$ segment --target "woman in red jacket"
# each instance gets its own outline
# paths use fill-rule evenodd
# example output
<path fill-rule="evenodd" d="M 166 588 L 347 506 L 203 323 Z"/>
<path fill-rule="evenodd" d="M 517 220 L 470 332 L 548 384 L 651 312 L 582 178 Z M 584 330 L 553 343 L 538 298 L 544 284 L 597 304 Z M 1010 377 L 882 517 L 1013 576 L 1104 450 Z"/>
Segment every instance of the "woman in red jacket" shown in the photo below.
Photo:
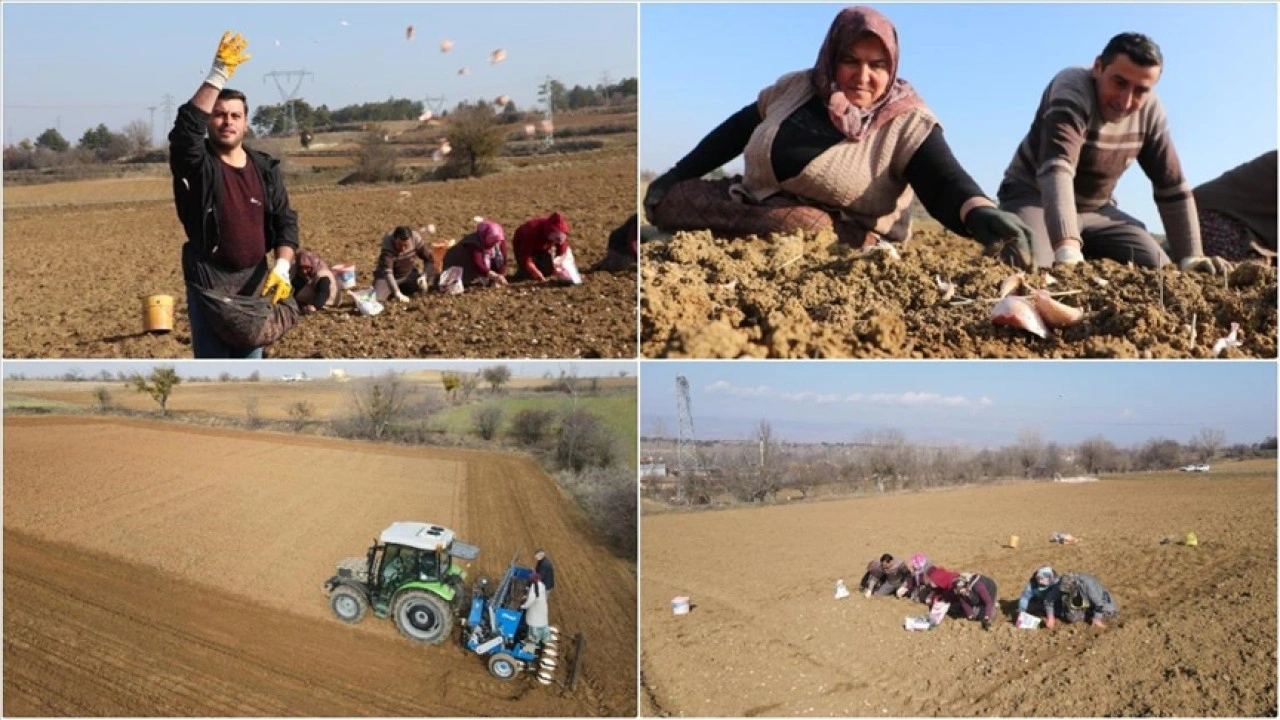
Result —
<path fill-rule="evenodd" d="M 569 248 L 568 237 L 570 228 L 563 216 L 557 211 L 547 216 L 534 218 L 527 221 L 517 228 L 513 242 L 517 268 L 517 279 L 531 279 L 541 282 L 555 277 L 555 260 L 565 255 Z"/>

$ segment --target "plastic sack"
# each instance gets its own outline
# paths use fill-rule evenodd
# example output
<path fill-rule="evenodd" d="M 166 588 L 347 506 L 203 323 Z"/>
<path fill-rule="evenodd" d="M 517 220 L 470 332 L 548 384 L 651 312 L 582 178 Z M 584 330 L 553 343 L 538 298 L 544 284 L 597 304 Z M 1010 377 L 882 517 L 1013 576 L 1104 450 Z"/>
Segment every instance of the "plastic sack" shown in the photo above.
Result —
<path fill-rule="evenodd" d="M 559 279 L 574 285 L 580 285 L 582 281 L 581 275 L 577 267 L 571 247 L 562 255 L 554 259 L 555 269 L 555 276 Z"/>
<path fill-rule="evenodd" d="M 950 606 L 949 602 L 939 600 L 933 603 L 929 612 L 929 618 L 935 626 L 940 624 L 946 616 Z"/>
<path fill-rule="evenodd" d="M 1038 628 L 1042 621 L 1041 618 L 1023 612 L 1019 614 L 1017 621 L 1017 627 L 1021 629 L 1034 629 Z"/>
<path fill-rule="evenodd" d="M 295 299 L 291 297 L 277 303 L 272 303 L 271 298 L 257 295 L 247 296 L 192 286 L 197 292 L 195 297 L 215 334 L 224 342 L 237 349 L 251 349 L 269 346 L 280 338 L 297 323 L 301 313 Z"/>
<path fill-rule="evenodd" d="M 841 579 L 837 581 L 834 595 L 835 599 L 842 599 L 850 596 L 850 593 L 843 580 Z"/>
<path fill-rule="evenodd" d="M 463 268 L 455 266 L 446 269 L 440 274 L 437 285 L 440 291 L 449 294 L 460 294 L 464 291 L 463 280 Z"/>
<path fill-rule="evenodd" d="M 926 631 L 932 629 L 933 625 L 928 617 L 920 616 L 905 617 L 904 625 L 904 629 L 911 631 Z"/>
<path fill-rule="evenodd" d="M 376 291 L 371 288 L 360 292 L 353 292 L 352 296 L 355 301 L 360 314 L 364 316 L 375 316 L 379 314 L 384 310 L 384 306 L 377 298 Z"/>

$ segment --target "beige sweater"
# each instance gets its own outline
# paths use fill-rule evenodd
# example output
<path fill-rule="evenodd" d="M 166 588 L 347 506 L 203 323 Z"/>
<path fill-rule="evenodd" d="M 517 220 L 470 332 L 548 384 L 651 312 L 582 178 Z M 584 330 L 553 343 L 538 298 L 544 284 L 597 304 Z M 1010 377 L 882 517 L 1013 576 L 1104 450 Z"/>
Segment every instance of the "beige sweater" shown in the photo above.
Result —
<path fill-rule="evenodd" d="M 1136 159 L 1152 183 L 1156 202 L 1175 260 L 1202 255 L 1198 218 L 1191 187 L 1185 178 L 1169 132 L 1165 110 L 1154 92 L 1140 110 L 1117 122 L 1104 122 L 1097 106 L 1095 83 L 1089 68 L 1075 67 L 1058 72 L 1043 93 L 1030 130 L 1019 146 L 1006 172 L 1000 200 L 1007 201 L 1005 186 L 1016 196 L 1035 195 L 1041 199 L 1051 243 L 1066 238 L 1081 238 L 1077 213 L 1094 212 L 1111 203 L 1119 178 Z"/>
<path fill-rule="evenodd" d="M 744 151 L 745 174 L 742 183 L 733 187 L 731 192 L 758 204 L 784 191 L 853 220 L 863 227 L 894 241 L 905 241 L 910 235 L 911 221 L 908 209 L 915 196 L 904 177 L 905 167 L 938 122 L 927 108 L 916 108 L 897 116 L 860 142 L 841 141 L 812 160 L 799 175 L 779 184 L 773 172 L 771 149 L 782 121 L 813 97 L 807 71 L 786 74 L 759 94 L 758 103 L 763 120 L 753 133 Z"/>

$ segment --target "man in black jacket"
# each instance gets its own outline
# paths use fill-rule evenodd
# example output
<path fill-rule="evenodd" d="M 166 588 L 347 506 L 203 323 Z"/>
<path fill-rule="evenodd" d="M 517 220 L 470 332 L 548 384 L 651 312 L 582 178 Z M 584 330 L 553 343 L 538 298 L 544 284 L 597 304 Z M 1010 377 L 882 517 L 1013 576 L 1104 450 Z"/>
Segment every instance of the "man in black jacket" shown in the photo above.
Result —
<path fill-rule="evenodd" d="M 210 72 L 193 97 L 178 109 L 175 125 L 170 134 L 170 161 L 176 210 L 187 237 L 182 253 L 183 276 L 186 282 L 193 351 L 197 358 L 262 358 L 262 348 L 239 349 L 223 340 L 212 328 L 209 308 L 200 302 L 199 289 L 214 290 L 242 296 L 255 295 L 270 296 L 273 305 L 289 297 L 292 290 L 288 276 L 298 241 L 297 215 L 290 206 L 279 162 L 267 154 L 244 147 L 243 142 L 248 125 L 247 101 L 243 93 L 224 87 L 238 65 L 251 58 L 244 51 L 248 43 L 238 34 L 223 34 Z M 268 253 L 274 251 L 275 265 L 268 270 Z"/>
<path fill-rule="evenodd" d="M 548 593 L 553 590 L 555 583 L 554 570 L 554 566 L 551 560 L 547 555 L 546 550 L 538 549 L 534 555 L 536 561 L 535 572 L 539 575 L 544 586 Z"/>

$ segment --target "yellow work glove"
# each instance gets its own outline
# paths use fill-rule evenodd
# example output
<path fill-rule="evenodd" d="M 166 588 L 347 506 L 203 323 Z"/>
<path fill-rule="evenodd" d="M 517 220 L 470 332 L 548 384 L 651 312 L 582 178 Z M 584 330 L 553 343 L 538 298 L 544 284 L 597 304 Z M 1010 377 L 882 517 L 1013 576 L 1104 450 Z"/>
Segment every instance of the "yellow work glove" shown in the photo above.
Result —
<path fill-rule="evenodd" d="M 262 296 L 272 295 L 272 305 L 291 296 L 292 286 L 289 279 L 290 261 L 282 258 L 276 260 L 275 266 L 269 275 L 265 283 Z"/>
<path fill-rule="evenodd" d="M 246 54 L 247 42 L 240 34 L 226 31 L 221 39 L 209 74 L 205 80 L 206 83 L 222 90 L 240 64 L 251 59 L 251 55 Z"/>

